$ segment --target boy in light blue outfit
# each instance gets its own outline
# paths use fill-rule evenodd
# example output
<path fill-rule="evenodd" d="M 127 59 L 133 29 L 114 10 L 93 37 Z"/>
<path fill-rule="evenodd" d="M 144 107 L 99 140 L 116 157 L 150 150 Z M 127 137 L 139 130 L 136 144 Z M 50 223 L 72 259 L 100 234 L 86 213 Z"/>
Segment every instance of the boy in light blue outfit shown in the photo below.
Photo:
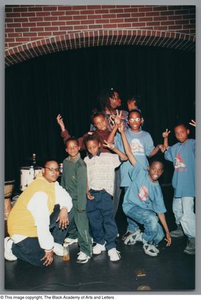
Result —
<path fill-rule="evenodd" d="M 148 132 L 141 130 L 141 125 L 142 127 L 144 121 L 142 115 L 140 111 L 136 109 L 129 111 L 128 119 L 128 123 L 129 127 L 125 131 L 126 136 L 132 152 L 138 162 L 139 161 L 146 169 L 149 165 L 147 157 L 151 157 L 155 155 L 164 145 L 159 145 L 154 147 L 153 141 L 150 134 Z M 121 152 L 125 153 L 124 146 L 122 142 L 121 135 L 117 131 L 118 125 L 121 121 L 121 116 L 117 116 L 115 119 L 115 125 L 107 141 L 112 144 L 114 140 L 115 147 L 121 151 Z M 131 164 L 129 160 L 122 162 L 120 169 L 121 181 L 121 187 L 124 187 L 125 193 L 129 187 L 131 183 L 131 179 L 129 173 L 132 168 Z M 128 217 L 127 218 L 128 225 L 126 234 L 122 238 L 127 245 L 127 237 L 135 232 L 138 234 L 139 232 L 139 226 Z"/>
<path fill-rule="evenodd" d="M 134 245 L 137 241 L 143 242 L 143 248 L 146 254 L 152 256 L 158 256 L 159 251 L 156 247 L 163 238 L 164 236 L 163 227 L 166 234 L 167 247 L 171 245 L 171 238 L 164 214 L 166 210 L 163 199 L 161 188 L 157 180 L 163 174 L 163 164 L 155 160 L 148 168 L 144 168 L 142 164 L 137 160 L 133 154 L 122 125 L 122 123 L 119 127 L 126 154 L 128 157 L 132 167 L 129 171 L 129 175 L 131 180 L 131 183 L 125 195 L 123 203 L 123 211 L 133 222 L 137 221 L 139 223 L 144 225 L 144 233 L 132 234 L 128 237 L 129 243 Z M 158 223 L 160 219 L 162 226 Z"/>
<path fill-rule="evenodd" d="M 185 124 L 182 123 L 175 126 L 174 130 L 175 136 L 179 142 L 171 147 L 168 146 L 168 138 L 170 131 L 166 130 L 163 134 L 164 140 L 164 145 L 166 146 L 165 159 L 169 161 L 173 162 L 174 170 L 172 181 L 172 185 L 174 189 L 174 195 L 172 207 L 175 218 L 175 220 L 178 228 L 170 233 L 172 237 L 176 238 L 180 238 L 185 234 L 188 238 L 188 242 L 187 246 L 184 250 L 184 252 L 191 255 L 195 255 L 195 216 L 194 209 L 195 187 L 195 139 L 187 139 L 190 132 Z"/>

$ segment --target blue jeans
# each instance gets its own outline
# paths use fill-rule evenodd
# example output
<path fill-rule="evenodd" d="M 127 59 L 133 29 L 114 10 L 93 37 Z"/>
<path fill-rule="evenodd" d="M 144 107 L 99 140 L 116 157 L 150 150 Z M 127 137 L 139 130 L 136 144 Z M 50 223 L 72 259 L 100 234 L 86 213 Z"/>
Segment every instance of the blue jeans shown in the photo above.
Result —
<path fill-rule="evenodd" d="M 12 251 L 14 255 L 18 258 L 27 262 L 35 266 L 45 267 L 43 265 L 44 262 L 40 260 L 45 256 L 45 251 L 41 248 L 37 237 L 32 238 L 29 237 L 16 244 L 13 243 L 12 247 Z M 54 242 L 61 244 L 63 244 L 63 242 L 65 238 L 70 227 L 70 224 L 66 229 L 62 230 L 59 226 L 59 224 L 60 223 L 56 222 L 60 209 L 59 205 L 56 205 L 53 212 L 50 217 L 50 224 L 49 228 L 51 233 L 54 238 Z M 69 214 L 69 223 L 71 223 L 73 216 L 73 210 L 72 208 Z"/>
<path fill-rule="evenodd" d="M 120 186 L 120 180 L 121 182 L 120 173 L 120 167 L 119 167 L 115 169 L 115 176 L 114 187 L 113 204 L 113 209 L 114 217 L 115 217 L 118 210 L 120 199 L 121 194 L 122 190 Z"/>
<path fill-rule="evenodd" d="M 139 227 L 137 223 L 131 218 L 127 216 L 127 221 L 128 225 L 127 228 L 127 232 L 134 232 L 139 229 Z M 129 187 L 124 187 L 124 189 L 125 193 L 126 193 Z"/>
<path fill-rule="evenodd" d="M 90 228 L 94 242 L 98 243 L 103 245 L 106 241 L 106 249 L 109 250 L 116 247 L 115 240 L 118 232 L 116 223 L 114 219 L 113 210 L 112 196 L 104 190 L 98 191 L 90 190 L 91 195 L 95 197 L 92 201 L 87 199 L 87 215 L 89 219 Z"/>
<path fill-rule="evenodd" d="M 195 231 L 196 223 L 194 209 L 194 198 L 192 197 L 182 197 L 180 198 L 173 198 L 173 202 L 172 207 L 176 222 L 177 226 L 179 224 L 181 224 L 182 227 L 185 235 L 190 238 L 195 238 Z"/>
<path fill-rule="evenodd" d="M 132 208 L 126 212 L 126 214 L 131 220 L 135 220 L 139 223 L 144 225 L 144 232 L 142 236 L 144 242 L 148 242 L 153 244 L 156 245 L 163 239 L 164 235 L 163 229 L 159 223 L 159 220 L 157 216 L 153 211 L 145 209 L 137 205 L 133 204 Z"/>

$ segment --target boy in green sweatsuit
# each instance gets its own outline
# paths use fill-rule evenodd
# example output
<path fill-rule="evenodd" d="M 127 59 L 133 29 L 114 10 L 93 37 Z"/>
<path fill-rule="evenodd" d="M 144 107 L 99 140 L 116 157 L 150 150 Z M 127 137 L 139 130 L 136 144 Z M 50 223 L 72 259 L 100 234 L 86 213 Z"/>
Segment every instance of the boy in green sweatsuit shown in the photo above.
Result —
<path fill-rule="evenodd" d="M 77 260 L 78 263 L 86 263 L 92 255 L 92 243 L 91 238 L 89 235 L 89 230 L 88 219 L 86 213 L 86 206 L 87 178 L 86 163 L 81 159 L 79 151 L 80 149 L 78 142 L 75 138 L 69 138 L 66 142 L 66 147 L 65 151 L 68 153 L 68 157 L 63 161 L 63 171 L 61 179 L 61 184 L 66 190 L 72 198 L 73 205 L 74 211 L 74 220 L 76 229 L 76 233 L 73 229 L 70 232 L 70 237 L 74 238 L 78 237 L 78 242 L 80 249 Z"/>

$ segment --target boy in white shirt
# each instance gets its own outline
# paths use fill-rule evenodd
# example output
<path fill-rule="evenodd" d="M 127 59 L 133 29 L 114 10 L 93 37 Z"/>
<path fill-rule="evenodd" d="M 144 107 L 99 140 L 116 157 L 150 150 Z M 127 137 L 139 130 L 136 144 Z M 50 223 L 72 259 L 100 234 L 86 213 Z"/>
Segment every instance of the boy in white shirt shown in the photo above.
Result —
<path fill-rule="evenodd" d="M 110 153 L 104 153 L 100 152 L 101 143 L 97 137 L 93 136 L 89 136 L 84 140 L 89 154 L 84 160 L 87 166 L 88 187 L 87 198 L 87 215 L 89 219 L 91 233 L 96 244 L 93 248 L 93 254 L 99 255 L 103 251 L 107 250 L 111 261 L 117 261 L 121 258 L 118 250 L 117 252 L 115 241 L 118 232 L 113 213 L 113 203 L 114 183 L 115 169 L 120 165 L 120 161 L 118 155 Z M 118 149 L 113 149 L 113 151 L 117 150 Z"/>

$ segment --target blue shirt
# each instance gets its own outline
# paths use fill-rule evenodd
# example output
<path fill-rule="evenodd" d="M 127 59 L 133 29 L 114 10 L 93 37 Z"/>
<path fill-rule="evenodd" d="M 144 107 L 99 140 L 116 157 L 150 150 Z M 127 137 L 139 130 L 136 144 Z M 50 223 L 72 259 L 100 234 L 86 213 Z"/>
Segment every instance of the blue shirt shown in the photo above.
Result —
<path fill-rule="evenodd" d="M 143 167 L 138 161 L 135 165 L 129 172 L 130 177 L 132 181 L 130 186 L 127 191 L 124 197 L 123 205 L 123 209 L 126 214 L 133 206 L 133 204 L 137 205 L 147 210 L 155 211 L 153 212 L 158 213 L 165 213 L 166 209 L 164 203 L 162 191 L 158 181 L 152 182 L 148 174 L 148 170 L 143 168 Z"/>
<path fill-rule="evenodd" d="M 126 130 L 125 129 L 125 133 L 129 144 L 130 144 L 132 152 L 134 155 L 137 161 L 139 161 L 146 168 L 149 164 L 147 158 L 151 153 L 153 151 L 154 147 L 153 141 L 150 134 L 146 131 L 132 132 L 130 128 Z M 124 162 L 123 161 L 120 168 L 121 180 L 121 187 L 127 187 L 130 185 L 131 181 L 130 177 L 128 173 L 131 168 L 133 167 L 128 160 Z M 118 132 L 115 137 L 115 147 L 119 149 L 121 152 L 125 153 L 123 144 L 121 136 Z"/>
<path fill-rule="evenodd" d="M 189 139 L 183 143 L 177 143 L 171 147 L 169 147 L 164 156 L 166 160 L 173 162 L 174 170 L 172 181 L 172 185 L 174 189 L 174 197 L 195 197 L 195 139 Z"/>

